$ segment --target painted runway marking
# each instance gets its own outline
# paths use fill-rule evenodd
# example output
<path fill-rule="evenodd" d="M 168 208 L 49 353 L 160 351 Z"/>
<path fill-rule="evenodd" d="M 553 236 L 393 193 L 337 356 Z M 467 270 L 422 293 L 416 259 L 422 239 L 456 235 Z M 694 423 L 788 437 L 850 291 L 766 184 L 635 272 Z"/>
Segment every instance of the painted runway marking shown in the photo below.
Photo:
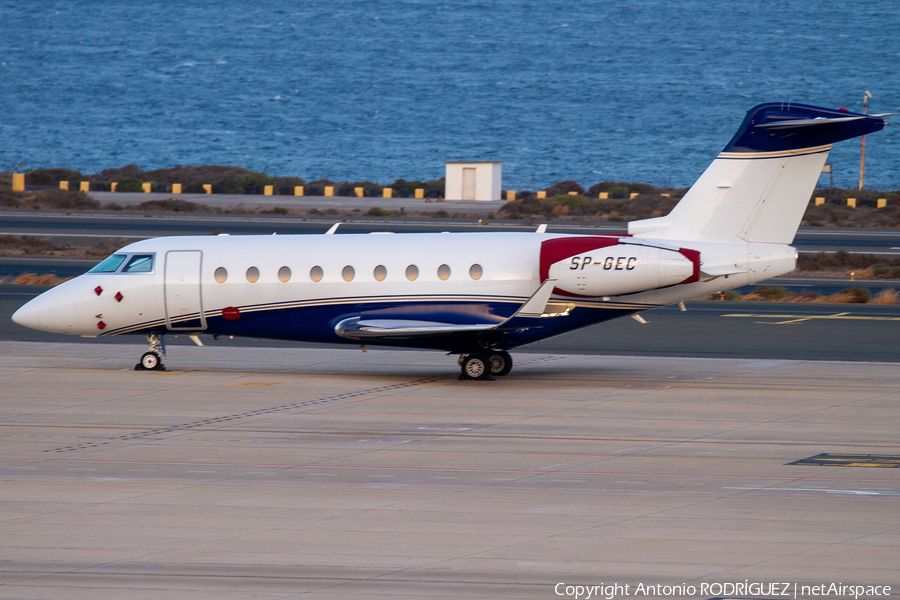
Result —
<path fill-rule="evenodd" d="M 900 468 L 900 456 L 896 455 L 852 454 L 838 454 L 824 453 L 793 462 L 787 464 L 794 465 L 830 466 L 843 467 L 894 468 Z"/>
<path fill-rule="evenodd" d="M 814 320 L 840 320 L 863 321 L 900 321 L 900 317 L 854 316 L 847 312 L 830 315 L 788 315 L 766 314 L 729 314 L 721 315 L 722 317 L 749 318 L 788 319 L 773 323 L 762 321 L 757 321 L 761 324 L 770 324 L 775 325 L 799 323 Z"/>
<path fill-rule="evenodd" d="M 284 383 L 262 382 L 242 382 L 238 383 L 228 384 L 229 386 L 240 387 L 271 387 L 284 385 Z"/>
<path fill-rule="evenodd" d="M 453 428 L 451 427 L 419 427 L 416 429 L 421 430 L 446 431 L 467 431 L 472 428 L 464 427 Z"/>
<path fill-rule="evenodd" d="M 97 447 L 120 441 L 125 441 L 146 438 L 155 435 L 193 429 L 207 425 L 217 424 L 235 420 L 316 406 L 342 400 L 423 385 L 444 379 L 441 375 L 412 381 L 394 384 L 310 400 L 272 407 L 172 426 L 119 436 L 101 441 L 43 451 L 46 452 L 67 452 Z"/>
<path fill-rule="evenodd" d="M 865 496 L 900 496 L 900 491 L 890 490 L 855 490 L 823 488 L 792 488 L 770 487 L 748 487 L 723 487 L 722 489 L 742 490 L 751 491 L 788 491 L 815 492 L 833 494 Z"/>

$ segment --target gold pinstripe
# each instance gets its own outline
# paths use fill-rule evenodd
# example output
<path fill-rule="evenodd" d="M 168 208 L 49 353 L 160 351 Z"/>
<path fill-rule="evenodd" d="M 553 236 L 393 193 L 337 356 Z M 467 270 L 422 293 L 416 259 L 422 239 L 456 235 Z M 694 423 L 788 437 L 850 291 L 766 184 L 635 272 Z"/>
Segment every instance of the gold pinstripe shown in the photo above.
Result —
<path fill-rule="evenodd" d="M 781 157 L 801 156 L 801 155 L 821 153 L 821 152 L 830 151 L 833 145 L 825 145 L 823 146 L 793 150 L 773 152 L 722 152 L 716 158 L 737 159 L 776 158 Z"/>

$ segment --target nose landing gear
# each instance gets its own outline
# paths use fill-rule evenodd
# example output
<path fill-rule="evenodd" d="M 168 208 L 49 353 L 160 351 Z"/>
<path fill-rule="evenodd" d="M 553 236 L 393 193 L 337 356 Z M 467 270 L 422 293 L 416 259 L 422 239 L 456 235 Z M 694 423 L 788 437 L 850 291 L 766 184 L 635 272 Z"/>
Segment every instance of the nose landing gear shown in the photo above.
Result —
<path fill-rule="evenodd" d="M 135 365 L 134 370 L 165 371 L 166 369 L 162 361 L 162 357 L 165 356 L 165 345 L 162 335 L 154 334 L 148 334 L 147 339 L 149 346 L 149 350 L 142 355 L 139 363 Z"/>
<path fill-rule="evenodd" d="M 513 363 L 511 356 L 507 352 L 500 350 L 487 350 L 482 353 L 466 355 L 461 355 L 459 361 L 461 371 L 460 380 L 492 380 L 496 377 L 505 376 L 511 371 Z"/>

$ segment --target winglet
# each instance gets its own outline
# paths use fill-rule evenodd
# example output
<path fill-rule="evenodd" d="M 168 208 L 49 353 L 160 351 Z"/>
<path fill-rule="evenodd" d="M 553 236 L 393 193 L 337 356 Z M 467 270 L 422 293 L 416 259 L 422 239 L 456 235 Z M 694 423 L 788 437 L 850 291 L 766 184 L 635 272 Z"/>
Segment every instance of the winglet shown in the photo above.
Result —
<path fill-rule="evenodd" d="M 333 225 L 329 230 L 325 232 L 325 235 L 333 235 L 341 224 L 342 223 L 338 222 Z"/>
<path fill-rule="evenodd" d="M 556 279 L 548 279 L 542 285 L 532 296 L 512 317 L 527 317 L 540 318 L 545 312 L 546 307 L 555 286 Z"/>

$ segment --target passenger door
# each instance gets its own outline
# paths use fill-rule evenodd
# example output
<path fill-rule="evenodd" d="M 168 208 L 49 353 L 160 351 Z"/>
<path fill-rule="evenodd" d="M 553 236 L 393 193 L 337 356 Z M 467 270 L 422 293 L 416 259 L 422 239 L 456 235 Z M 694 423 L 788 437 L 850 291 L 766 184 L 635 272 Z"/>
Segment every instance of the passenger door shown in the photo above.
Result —
<path fill-rule="evenodd" d="M 206 321 L 203 313 L 202 300 L 201 280 L 202 252 L 193 250 L 187 251 L 170 251 L 166 253 L 164 287 L 166 311 L 166 325 L 169 330 L 202 330 L 206 328 Z"/>

